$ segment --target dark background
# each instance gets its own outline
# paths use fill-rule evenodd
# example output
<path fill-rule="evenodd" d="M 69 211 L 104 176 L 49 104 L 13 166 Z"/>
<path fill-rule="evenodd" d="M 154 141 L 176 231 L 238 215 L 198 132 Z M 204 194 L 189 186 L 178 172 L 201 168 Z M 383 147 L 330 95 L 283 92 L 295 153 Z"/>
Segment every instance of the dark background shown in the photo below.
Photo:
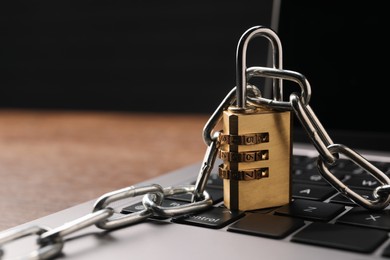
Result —
<path fill-rule="evenodd" d="M 211 114 L 235 83 L 235 52 L 238 41 L 245 30 L 256 25 L 268 25 L 271 14 L 268 1 L 251 0 L 231 1 L 88 1 L 84 0 L 76 1 L 4 1 L 0 5 L 0 107 L 11 108 L 136 111 L 149 112 L 198 113 Z M 280 26 L 276 28 L 283 45 L 284 68 L 297 71 L 305 75 L 311 84 L 312 96 L 310 104 L 325 127 L 330 130 L 343 129 L 342 136 L 352 136 L 351 130 L 358 129 L 363 132 L 374 132 L 377 137 L 390 134 L 390 127 L 387 121 L 389 106 L 387 75 L 389 51 L 388 32 L 389 20 L 384 1 L 329 1 L 294 0 L 282 2 Z M 248 65 L 264 65 L 267 46 L 262 41 L 249 48 Z M 299 90 L 299 86 L 285 82 L 285 100 L 289 92 Z M 355 136 L 349 145 L 356 145 L 361 140 Z M 371 145 L 375 148 L 386 145 L 374 141 Z"/>
<path fill-rule="evenodd" d="M 245 0 L 241 1 L 98 1 L 32 1 L 11 1 L 0 5 L 0 19 L 1 40 L 0 47 L 1 85 L 0 106 L 7 107 L 112 110 L 187 113 L 211 113 L 235 84 L 235 52 L 238 41 L 243 32 L 254 25 L 269 25 L 271 13 L 270 1 Z M 255 49 L 265 53 L 267 47 Z M 265 60 L 261 56 L 258 61 Z"/>
<path fill-rule="evenodd" d="M 387 90 L 389 85 L 388 80 L 389 34 L 389 15 L 383 1 L 322 1 L 299 0 L 291 1 L 286 0 L 282 4 L 279 34 L 283 42 L 284 58 L 284 68 L 293 70 L 303 73 L 311 83 L 312 93 L 311 106 L 335 143 L 341 143 L 354 148 L 390 150 L 390 125 L 387 121 L 390 110 Z M 296 89 L 296 85 L 289 87 L 286 81 L 285 89 Z"/>

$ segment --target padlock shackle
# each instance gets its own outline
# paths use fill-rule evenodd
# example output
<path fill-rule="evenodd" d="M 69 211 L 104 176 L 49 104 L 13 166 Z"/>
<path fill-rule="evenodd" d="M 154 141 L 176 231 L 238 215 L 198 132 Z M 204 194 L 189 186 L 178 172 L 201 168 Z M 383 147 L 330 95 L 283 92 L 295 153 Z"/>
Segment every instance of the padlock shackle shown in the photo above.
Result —
<path fill-rule="evenodd" d="M 272 29 L 262 26 L 254 26 L 246 31 L 241 37 L 238 44 L 236 52 L 236 87 L 237 85 L 236 94 L 237 98 L 236 105 L 239 108 L 244 108 L 245 110 L 247 96 L 246 92 L 247 80 L 247 73 L 246 75 L 247 63 L 246 54 L 248 45 L 251 39 L 255 37 L 261 36 L 266 38 L 270 41 L 272 48 L 273 68 L 282 69 L 283 66 L 282 61 L 282 45 L 280 40 L 278 36 Z M 283 92 L 282 79 L 273 79 L 273 100 L 282 100 L 283 96 Z"/>

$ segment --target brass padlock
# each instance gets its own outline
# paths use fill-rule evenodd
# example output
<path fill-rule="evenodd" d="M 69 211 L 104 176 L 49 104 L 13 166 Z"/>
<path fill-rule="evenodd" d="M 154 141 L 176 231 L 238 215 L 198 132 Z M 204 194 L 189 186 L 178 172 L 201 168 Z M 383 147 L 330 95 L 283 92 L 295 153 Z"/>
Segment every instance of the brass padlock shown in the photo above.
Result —
<path fill-rule="evenodd" d="M 290 179 L 291 173 L 292 135 L 292 116 L 290 111 L 277 111 L 266 108 L 248 106 L 247 99 L 246 51 L 249 41 L 256 36 L 262 36 L 270 40 L 274 51 L 274 65 L 281 69 L 281 43 L 276 33 L 270 29 L 259 25 L 246 31 L 241 38 L 237 47 L 236 68 L 237 76 L 236 105 L 232 105 L 223 112 L 223 129 L 219 137 L 219 148 L 218 155 L 223 160 L 223 164 L 219 166 L 219 176 L 224 179 L 224 205 L 230 209 L 245 211 L 279 206 L 289 203 L 291 199 L 291 183 Z M 274 88 L 273 93 L 274 99 L 279 101 L 282 96 L 282 79 L 273 79 Z"/>

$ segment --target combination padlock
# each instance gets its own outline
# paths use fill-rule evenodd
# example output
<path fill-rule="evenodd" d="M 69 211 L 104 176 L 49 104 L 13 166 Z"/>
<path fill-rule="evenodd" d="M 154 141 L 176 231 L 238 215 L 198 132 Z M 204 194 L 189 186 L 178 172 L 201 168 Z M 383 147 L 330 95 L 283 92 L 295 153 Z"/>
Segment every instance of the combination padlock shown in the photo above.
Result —
<path fill-rule="evenodd" d="M 246 52 L 249 41 L 254 37 L 261 36 L 270 40 L 274 53 L 273 66 L 282 69 L 282 53 L 280 40 L 274 31 L 265 27 L 257 26 L 249 29 L 242 36 L 238 44 L 236 56 L 236 104 L 228 107 L 222 114 L 223 129 L 219 137 L 219 146 L 218 155 L 224 163 L 219 166 L 219 176 L 224 179 L 224 204 L 228 209 L 245 211 L 279 206 L 289 203 L 291 199 L 291 179 L 292 131 L 292 116 L 290 111 L 278 111 L 256 106 L 251 106 L 247 102 L 247 81 Z M 283 97 L 281 79 L 273 79 L 273 97 L 276 101 Z"/>

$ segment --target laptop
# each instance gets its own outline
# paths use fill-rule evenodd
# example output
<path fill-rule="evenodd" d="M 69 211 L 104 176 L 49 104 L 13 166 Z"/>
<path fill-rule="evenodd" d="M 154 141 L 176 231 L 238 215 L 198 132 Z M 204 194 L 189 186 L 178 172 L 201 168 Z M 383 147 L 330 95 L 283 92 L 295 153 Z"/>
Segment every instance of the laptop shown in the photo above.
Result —
<path fill-rule="evenodd" d="M 63 248 L 58 249 L 62 252 L 53 259 L 151 259 L 156 257 L 162 259 L 331 259 L 387 259 L 390 255 L 390 218 L 388 209 L 381 211 L 368 211 L 340 194 L 321 177 L 315 166 L 318 153 L 299 122 L 295 119 L 292 168 L 292 203 L 280 207 L 244 212 L 232 212 L 224 208 L 221 181 L 217 174 L 218 160 L 205 187 L 215 203 L 209 209 L 195 213 L 163 218 L 152 216 L 138 223 L 106 231 L 92 225 L 65 236 Z M 270 1 L 264 0 L 258 11 L 260 16 L 267 17 L 267 21 L 251 24 L 269 26 L 277 32 L 283 44 L 284 68 L 299 72 L 306 76 L 312 87 L 311 107 L 335 143 L 345 145 L 358 152 L 386 174 L 390 168 L 390 129 L 384 120 L 380 120 L 376 114 L 385 114 L 388 108 L 384 93 L 385 75 L 382 57 L 386 57 L 387 51 L 384 38 L 386 19 L 381 13 L 386 8 L 377 2 L 363 3 L 351 2 L 342 6 L 336 1 Z M 350 161 L 341 156 L 337 172 L 344 183 L 366 198 L 372 198 L 372 190 L 378 186 L 378 182 Z M 9 232 L 36 225 L 51 228 L 58 227 L 91 213 L 97 200 L 92 200 L 4 231 Z M 159 183 L 163 187 L 195 184 L 202 161 L 135 185 L 137 187 Z M 114 203 L 117 217 L 128 216 L 142 210 L 142 195 Z M 36 250 L 35 240 L 24 238 L 2 246 L 4 260 L 23 251 Z M 188 203 L 188 196 L 173 196 L 169 205 L 180 205 Z M 292 89 L 296 91 L 296 85 L 286 82 L 286 94 Z M 249 65 L 257 64 L 256 59 L 248 59 Z M 221 102 L 217 97 L 215 101 L 215 108 Z M 263 82 L 266 89 L 269 82 Z M 232 88 L 226 87 L 226 93 Z"/>

